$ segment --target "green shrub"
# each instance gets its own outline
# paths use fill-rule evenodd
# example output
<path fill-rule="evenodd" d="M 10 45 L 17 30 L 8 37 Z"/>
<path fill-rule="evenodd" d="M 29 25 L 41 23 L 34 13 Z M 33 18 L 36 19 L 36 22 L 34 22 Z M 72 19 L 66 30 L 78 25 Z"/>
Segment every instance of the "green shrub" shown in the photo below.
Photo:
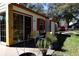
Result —
<path fill-rule="evenodd" d="M 37 42 L 36 46 L 39 48 L 49 48 L 50 45 L 58 39 L 55 37 L 55 35 L 48 33 L 46 33 L 46 37 L 39 40 Z"/>
<path fill-rule="evenodd" d="M 50 34 L 49 31 L 47 34 L 46 32 L 46 37 L 45 38 L 52 43 L 56 41 L 57 39 L 55 35 L 54 34 Z"/>

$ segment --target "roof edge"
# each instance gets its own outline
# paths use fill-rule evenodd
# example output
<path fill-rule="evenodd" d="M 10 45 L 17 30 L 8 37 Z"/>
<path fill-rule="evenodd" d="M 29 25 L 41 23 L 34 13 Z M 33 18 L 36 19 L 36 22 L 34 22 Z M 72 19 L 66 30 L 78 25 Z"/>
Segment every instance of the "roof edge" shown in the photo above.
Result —
<path fill-rule="evenodd" d="M 29 8 L 27 8 L 19 4 L 15 3 L 12 3 L 8 5 L 13 5 L 24 9 L 34 13 L 44 17 L 46 18 L 50 18 L 46 16 L 37 12 L 36 12 L 33 10 Z"/>

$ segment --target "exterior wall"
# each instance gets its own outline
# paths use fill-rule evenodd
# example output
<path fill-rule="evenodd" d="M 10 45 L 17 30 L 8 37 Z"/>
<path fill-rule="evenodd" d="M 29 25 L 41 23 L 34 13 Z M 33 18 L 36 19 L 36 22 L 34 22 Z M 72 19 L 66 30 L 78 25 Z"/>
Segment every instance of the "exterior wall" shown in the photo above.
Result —
<path fill-rule="evenodd" d="M 55 31 L 55 23 L 51 21 L 51 31 L 54 35 Z"/>
<path fill-rule="evenodd" d="M 46 27 L 46 32 L 50 32 L 50 20 L 48 19 L 46 19 L 45 26 L 46 24 L 45 29 Z"/>
<path fill-rule="evenodd" d="M 33 31 L 37 31 L 37 18 L 35 17 L 33 17 Z"/>

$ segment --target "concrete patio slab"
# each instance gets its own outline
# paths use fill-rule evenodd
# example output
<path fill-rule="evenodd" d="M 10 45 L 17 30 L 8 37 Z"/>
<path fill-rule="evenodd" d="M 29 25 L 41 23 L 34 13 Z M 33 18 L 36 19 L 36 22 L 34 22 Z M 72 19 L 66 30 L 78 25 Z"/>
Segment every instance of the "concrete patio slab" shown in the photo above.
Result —
<path fill-rule="evenodd" d="M 42 55 L 41 51 L 37 48 L 28 48 L 16 47 L 8 47 L 2 44 L 0 44 L 0 56 L 19 56 L 19 55 L 24 53 L 25 52 L 31 52 L 35 54 L 37 56 L 42 56 Z"/>

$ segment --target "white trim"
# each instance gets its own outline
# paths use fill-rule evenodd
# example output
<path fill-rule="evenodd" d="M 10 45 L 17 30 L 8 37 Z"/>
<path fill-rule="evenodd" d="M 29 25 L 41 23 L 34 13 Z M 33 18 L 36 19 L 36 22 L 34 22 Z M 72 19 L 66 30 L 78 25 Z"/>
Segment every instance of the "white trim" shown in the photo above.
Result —
<path fill-rule="evenodd" d="M 1 46 L 2 45 L 6 45 L 6 42 L 4 42 L 0 41 Z"/>

